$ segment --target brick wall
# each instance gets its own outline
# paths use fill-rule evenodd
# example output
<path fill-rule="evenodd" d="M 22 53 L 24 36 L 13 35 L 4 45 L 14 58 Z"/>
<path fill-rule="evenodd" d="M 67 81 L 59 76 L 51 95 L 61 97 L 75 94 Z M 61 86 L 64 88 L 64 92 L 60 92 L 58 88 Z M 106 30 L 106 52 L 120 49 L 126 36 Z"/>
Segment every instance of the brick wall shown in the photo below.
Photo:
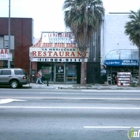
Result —
<path fill-rule="evenodd" d="M 11 18 L 11 35 L 14 35 L 15 39 L 15 48 L 13 58 L 14 56 L 14 67 L 18 67 L 23 68 L 27 70 L 28 73 L 29 71 L 29 47 L 32 46 L 33 40 L 33 32 L 32 30 L 33 22 L 32 18 Z M 0 18 L 0 35 L 8 35 L 8 18 Z"/>

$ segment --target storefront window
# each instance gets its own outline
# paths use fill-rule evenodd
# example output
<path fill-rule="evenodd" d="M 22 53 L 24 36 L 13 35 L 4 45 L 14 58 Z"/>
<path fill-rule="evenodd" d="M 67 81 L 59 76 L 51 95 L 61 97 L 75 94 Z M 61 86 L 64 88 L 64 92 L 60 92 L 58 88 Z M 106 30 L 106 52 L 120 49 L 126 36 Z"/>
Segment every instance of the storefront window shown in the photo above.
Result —
<path fill-rule="evenodd" d="M 40 66 L 42 70 L 42 74 L 50 74 L 50 81 L 53 82 L 54 80 L 54 64 L 52 63 L 39 63 L 39 68 Z"/>
<path fill-rule="evenodd" d="M 66 82 L 72 82 L 76 83 L 77 81 L 76 67 L 76 64 L 72 63 L 66 63 Z"/>
<path fill-rule="evenodd" d="M 56 63 L 40 62 L 42 63 L 38 63 L 38 68 L 37 68 L 38 70 L 42 69 L 42 74 L 48 74 L 49 72 L 50 76 L 50 82 L 55 82 L 53 83 L 57 82 L 55 83 L 59 82 L 57 83 L 61 82 L 64 83 L 62 82 L 73 83 L 77 83 L 77 63 Z"/>

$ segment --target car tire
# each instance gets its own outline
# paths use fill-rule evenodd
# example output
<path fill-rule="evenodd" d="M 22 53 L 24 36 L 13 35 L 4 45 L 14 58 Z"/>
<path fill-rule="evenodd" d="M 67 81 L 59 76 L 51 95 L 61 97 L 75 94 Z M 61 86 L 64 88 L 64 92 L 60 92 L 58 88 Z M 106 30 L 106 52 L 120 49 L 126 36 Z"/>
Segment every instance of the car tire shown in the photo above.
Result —
<path fill-rule="evenodd" d="M 11 88 L 18 88 L 19 86 L 19 84 L 17 80 L 12 80 L 10 83 Z"/>

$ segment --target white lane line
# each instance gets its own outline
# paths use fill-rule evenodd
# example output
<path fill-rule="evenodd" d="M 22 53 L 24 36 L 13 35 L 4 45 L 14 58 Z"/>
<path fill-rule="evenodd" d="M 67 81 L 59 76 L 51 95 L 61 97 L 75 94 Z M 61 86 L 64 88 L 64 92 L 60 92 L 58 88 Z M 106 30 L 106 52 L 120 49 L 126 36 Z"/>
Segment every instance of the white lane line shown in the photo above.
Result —
<path fill-rule="evenodd" d="M 133 127 L 134 128 L 140 128 L 140 126 L 83 126 L 83 128 L 88 129 L 128 129 Z"/>
<path fill-rule="evenodd" d="M 102 110 L 140 110 L 140 107 L 83 107 L 85 106 L 81 107 L 75 107 L 77 106 L 70 107 L 56 106 L 0 106 L 0 109 L 4 109 L 2 108 L 9 109 L 87 109 Z"/>
<path fill-rule="evenodd" d="M 13 99 L 0 99 L 0 104 L 4 104 L 16 101 L 24 101 L 26 100 Z"/>
<path fill-rule="evenodd" d="M 121 97 L 117 98 L 119 97 L 113 98 L 94 98 L 90 97 L 92 98 L 87 97 L 89 98 L 83 97 L 45 97 L 47 98 L 43 98 L 47 100 L 48 99 L 64 100 L 132 100 L 139 101 L 140 99 L 140 98 L 130 98 L 132 97 L 128 98 L 121 98 L 123 97 L 119 98 Z"/>
<path fill-rule="evenodd" d="M 119 97 L 113 98 L 94 98 L 90 97 L 92 98 L 87 97 L 89 98 L 81 97 L 20 97 L 18 98 L 23 98 L 36 99 L 44 99 L 48 100 L 52 99 L 59 100 L 132 100 L 139 101 L 140 99 L 140 98 L 130 98 L 132 97 L 128 98 L 121 98 L 123 97 L 119 98 L 121 97 L 117 98 Z"/>
<path fill-rule="evenodd" d="M 94 90 L 88 89 L 90 90 L 84 90 L 84 89 L 80 91 L 85 92 L 99 92 L 104 93 L 109 92 L 110 93 L 111 91 L 112 95 L 115 91 L 115 93 L 117 92 L 121 93 L 124 92 L 126 93 L 131 92 L 139 92 L 140 94 L 140 90 L 130 90 L 132 89 L 123 90 L 125 89 L 121 90 L 108 90 L 104 89 L 100 90 Z M 113 92 L 113 93 L 112 94 L 112 92 Z"/>
<path fill-rule="evenodd" d="M 47 100 L 52 100 L 50 99 L 55 100 L 121 100 L 125 101 L 123 100 L 130 101 L 140 101 L 140 98 L 130 98 L 132 97 L 128 98 L 122 98 L 124 97 L 119 98 L 121 97 L 111 98 L 96 98 L 90 97 L 92 98 L 88 97 L 36 97 L 38 96 L 34 97 L 27 97 L 29 96 L 25 97 L 26 96 L 22 97 L 15 97 L 13 98 L 26 99 L 40 99 L 44 100 L 42 99 Z M 10 101 L 11 102 L 10 100 L 15 101 L 25 101 L 23 100 L 19 100 L 15 99 L 17 100 L 14 99 L 0 99 L 0 102 L 3 102 L 5 100 L 5 102 L 6 102 Z"/>

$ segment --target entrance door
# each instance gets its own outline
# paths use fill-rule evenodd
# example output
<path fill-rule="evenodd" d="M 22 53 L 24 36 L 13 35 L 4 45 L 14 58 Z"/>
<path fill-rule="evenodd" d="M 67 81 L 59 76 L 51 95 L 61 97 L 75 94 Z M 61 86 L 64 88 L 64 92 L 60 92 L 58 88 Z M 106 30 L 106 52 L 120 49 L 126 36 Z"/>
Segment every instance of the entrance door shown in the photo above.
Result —
<path fill-rule="evenodd" d="M 64 82 L 64 64 L 62 63 L 58 63 L 57 65 L 56 63 L 55 72 L 55 82 Z"/>

